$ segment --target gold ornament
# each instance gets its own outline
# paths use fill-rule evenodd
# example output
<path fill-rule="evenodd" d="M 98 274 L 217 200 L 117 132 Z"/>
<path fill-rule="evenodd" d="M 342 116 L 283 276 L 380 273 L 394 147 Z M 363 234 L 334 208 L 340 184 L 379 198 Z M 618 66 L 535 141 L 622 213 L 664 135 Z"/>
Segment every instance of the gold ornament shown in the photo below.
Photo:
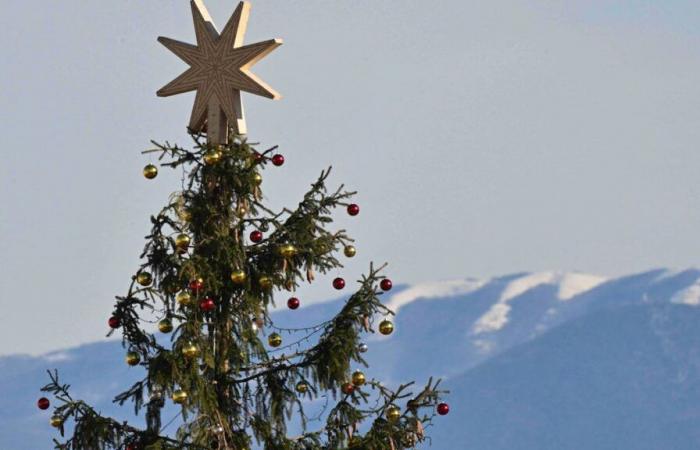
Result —
<path fill-rule="evenodd" d="M 50 423 L 52 427 L 59 428 L 63 426 L 64 420 L 62 416 L 58 415 L 53 415 L 50 419 Z"/>
<path fill-rule="evenodd" d="M 173 325 L 170 319 L 165 318 L 161 320 L 158 324 L 159 331 L 163 333 L 170 333 L 173 329 Z"/>
<path fill-rule="evenodd" d="M 175 246 L 176 252 L 181 254 L 186 253 L 189 247 L 191 240 L 189 236 L 185 234 L 179 234 L 175 239 Z"/>
<path fill-rule="evenodd" d="M 296 255 L 297 251 L 296 247 L 294 245 L 290 244 L 284 244 L 278 250 L 281 255 L 286 258 L 291 258 Z"/>
<path fill-rule="evenodd" d="M 296 391 L 300 393 L 306 393 L 308 390 L 308 384 L 306 383 L 307 382 L 301 381 L 296 384 Z"/>
<path fill-rule="evenodd" d="M 352 378 L 352 382 L 354 386 L 358 387 L 364 385 L 366 381 L 366 377 L 365 377 L 364 373 L 358 370 L 353 373 Z"/>
<path fill-rule="evenodd" d="M 386 416 L 389 421 L 394 422 L 398 421 L 401 417 L 401 409 L 396 406 L 392 405 L 387 408 L 386 412 Z"/>
<path fill-rule="evenodd" d="M 150 286 L 152 282 L 152 277 L 150 273 L 148 272 L 139 272 L 137 275 L 136 280 L 138 284 L 145 287 Z"/>
<path fill-rule="evenodd" d="M 354 246 L 350 245 L 344 247 L 344 253 L 346 257 L 351 258 L 355 256 L 357 252 L 356 248 Z"/>
<path fill-rule="evenodd" d="M 173 402 L 179 404 L 183 404 L 187 401 L 188 395 L 184 390 L 177 390 L 173 392 L 172 397 Z"/>
<path fill-rule="evenodd" d="M 268 338 L 268 342 L 271 347 L 279 347 L 282 343 L 282 337 L 277 333 L 272 333 Z"/>
<path fill-rule="evenodd" d="M 140 360 L 140 356 L 138 353 L 134 352 L 128 352 L 125 359 L 127 364 L 131 366 L 135 366 L 139 364 Z"/>
<path fill-rule="evenodd" d="M 247 277 L 245 271 L 241 270 L 234 270 L 231 274 L 231 279 L 234 284 L 239 285 L 243 285 L 245 282 Z"/>
<path fill-rule="evenodd" d="M 156 166 L 152 164 L 149 164 L 144 167 L 143 172 L 144 177 L 148 179 L 152 179 L 156 177 L 158 173 L 158 170 Z"/>
<path fill-rule="evenodd" d="M 191 359 L 196 358 L 199 354 L 199 349 L 195 343 L 189 342 L 181 350 L 184 356 Z"/>
<path fill-rule="evenodd" d="M 251 177 L 251 183 L 255 186 L 259 186 L 261 185 L 263 180 L 262 175 L 258 173 L 254 173 Z"/>
<path fill-rule="evenodd" d="M 262 289 L 267 290 L 271 289 L 273 285 L 273 281 L 271 277 L 267 276 L 261 276 L 258 281 L 259 284 Z"/>
<path fill-rule="evenodd" d="M 192 298 L 189 292 L 185 291 L 182 291 L 177 294 L 176 299 L 179 304 L 183 306 L 187 306 L 192 304 Z"/>
<path fill-rule="evenodd" d="M 389 335 L 393 332 L 394 328 L 394 326 L 392 322 L 388 320 L 383 320 L 379 325 L 379 332 L 384 335 Z"/>
<path fill-rule="evenodd" d="M 223 155 L 221 151 L 217 148 L 215 149 L 211 149 L 205 152 L 203 156 L 204 163 L 211 166 L 219 162 L 221 159 Z"/>

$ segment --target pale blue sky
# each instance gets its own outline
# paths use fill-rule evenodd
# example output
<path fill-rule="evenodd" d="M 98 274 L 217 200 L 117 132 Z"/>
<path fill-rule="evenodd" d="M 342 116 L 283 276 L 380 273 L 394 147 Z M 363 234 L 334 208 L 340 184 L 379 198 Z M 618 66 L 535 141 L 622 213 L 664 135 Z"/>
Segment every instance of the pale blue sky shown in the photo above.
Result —
<path fill-rule="evenodd" d="M 549 269 L 616 275 L 660 266 L 691 267 L 700 259 L 700 183 L 698 179 L 700 128 L 700 3 L 695 1 L 498 0 L 290 1 L 254 0 L 247 42 L 281 36 L 286 43 L 257 66 L 256 72 L 283 94 L 281 102 L 245 96 L 251 138 L 267 145 L 279 144 L 288 161 L 282 169 L 267 171 L 263 187 L 272 205 L 294 205 L 309 182 L 327 165 L 335 165 L 333 180 L 360 191 L 361 216 L 351 221 L 341 214 L 338 221 L 358 239 L 359 255 L 343 274 L 355 280 L 371 259 L 391 262 L 390 275 L 399 283 Z M 185 129 L 193 96 L 158 99 L 154 92 L 184 69 L 184 64 L 155 41 L 159 34 L 190 42 L 194 39 L 187 0 L 59 1 L 5 0 L 0 18 L 0 132 L 3 156 L 0 163 L 2 324 L 0 353 L 40 352 L 102 338 L 114 295 L 125 291 L 149 226 L 148 218 L 179 185 L 179 176 L 163 170 L 155 182 L 146 182 L 139 172 L 148 159 L 140 154 L 151 138 L 188 144 Z M 221 26 L 235 7 L 234 1 L 208 0 L 211 14 Z M 306 302 L 334 296 L 326 278 L 319 287 L 299 293 Z"/>

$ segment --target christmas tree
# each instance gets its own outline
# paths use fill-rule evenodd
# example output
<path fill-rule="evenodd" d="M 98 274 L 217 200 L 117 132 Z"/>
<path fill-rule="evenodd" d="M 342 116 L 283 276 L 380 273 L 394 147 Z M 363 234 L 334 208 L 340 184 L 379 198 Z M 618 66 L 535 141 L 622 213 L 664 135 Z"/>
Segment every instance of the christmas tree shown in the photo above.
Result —
<path fill-rule="evenodd" d="M 197 46 L 159 37 L 160 42 L 191 66 L 157 93 L 160 97 L 197 90 L 189 128 L 193 143 L 190 149 L 165 143 L 143 152 L 157 155 L 160 166 L 184 171 L 183 186 L 160 212 L 151 217 L 152 227 L 127 294 L 117 297 L 108 327 L 122 333 L 127 364 L 145 369 L 144 377 L 115 398 L 120 405 L 129 403 L 146 418 L 144 428 L 104 416 L 83 401 L 74 399 L 55 371 L 43 390 L 53 395 L 55 406 L 50 422 L 63 437 L 54 441 L 57 449 L 91 450 L 106 449 L 249 449 L 257 446 L 268 450 L 315 449 L 412 449 L 427 439 L 424 430 L 436 414 L 446 415 L 450 408 L 440 400 L 439 382 L 428 381 L 423 388 L 410 383 L 392 387 L 365 376 L 363 355 L 368 349 L 362 336 L 375 330 L 385 335 L 393 333 L 392 313 L 379 301 L 383 292 L 392 289 L 392 282 L 382 274 L 383 267 L 370 267 L 339 312 L 325 322 L 298 329 L 276 327 L 269 310 L 282 298 L 293 311 L 301 305 L 295 291 L 321 274 L 343 267 L 339 257 L 353 258 L 357 251 L 345 230 L 330 230 L 333 210 L 343 207 L 351 217 L 359 215 L 360 207 L 352 202 L 353 193 L 342 188 L 327 190 L 330 169 L 321 172 L 296 208 L 274 212 L 263 204 L 261 188 L 263 170 L 284 165 L 284 157 L 273 148 L 261 151 L 247 139 L 240 91 L 276 98 L 278 94 L 249 71 L 252 65 L 282 43 L 278 40 L 242 45 L 250 6 L 242 1 L 221 33 L 217 31 L 203 4 L 192 0 Z M 181 416 L 177 432 L 167 434 L 161 415 L 167 401 L 178 405 Z M 143 169 L 146 179 L 157 178 L 158 166 L 150 164 Z M 320 410 L 315 421 L 309 421 L 304 409 L 314 404 Z M 338 276 L 330 284 L 337 290 L 351 288 Z M 300 433 L 288 433 L 290 420 L 300 424 Z M 51 401 L 43 396 L 38 403 L 39 409 L 49 409 Z"/>

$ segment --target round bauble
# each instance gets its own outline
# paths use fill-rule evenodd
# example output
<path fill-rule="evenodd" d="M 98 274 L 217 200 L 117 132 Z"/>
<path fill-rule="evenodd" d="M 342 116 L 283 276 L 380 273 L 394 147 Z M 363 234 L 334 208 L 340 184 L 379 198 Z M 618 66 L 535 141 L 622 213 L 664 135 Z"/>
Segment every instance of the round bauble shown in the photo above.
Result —
<path fill-rule="evenodd" d="M 139 364 L 140 360 L 140 355 L 136 352 L 128 352 L 126 355 L 125 359 L 126 363 L 130 366 L 135 366 Z"/>
<path fill-rule="evenodd" d="M 401 417 L 401 410 L 397 406 L 391 405 L 393 406 L 389 406 L 386 410 L 386 415 L 387 419 L 391 422 L 395 422 L 398 421 Z"/>
<path fill-rule="evenodd" d="M 356 248 L 352 245 L 349 245 L 344 247 L 344 255 L 349 258 L 351 258 L 355 256 L 357 252 Z"/>
<path fill-rule="evenodd" d="M 388 320 L 383 320 L 379 325 L 379 332 L 384 335 L 390 335 L 394 330 L 394 326 L 392 322 Z"/>
<path fill-rule="evenodd" d="M 355 216 L 359 214 L 360 210 L 360 209 L 359 205 L 355 204 L 351 204 L 347 206 L 347 211 L 350 216 Z"/>
<path fill-rule="evenodd" d="M 305 393 L 308 391 L 308 387 L 309 387 L 307 383 L 303 381 L 301 381 L 297 383 L 295 387 L 296 391 L 300 393 Z"/>
<path fill-rule="evenodd" d="M 436 409 L 438 414 L 443 416 L 448 414 L 450 410 L 450 408 L 448 404 L 446 403 L 442 403 L 438 404 Z"/>
<path fill-rule="evenodd" d="M 204 287 L 204 282 L 203 278 L 199 277 L 190 281 L 189 286 L 191 290 L 196 292 L 202 290 Z"/>
<path fill-rule="evenodd" d="M 263 290 L 267 290 L 271 289 L 273 285 L 273 281 L 271 277 L 267 276 L 261 276 L 258 280 L 259 285 Z"/>
<path fill-rule="evenodd" d="M 153 281 L 152 276 L 149 272 L 139 272 L 136 277 L 136 280 L 139 285 L 146 287 L 151 285 L 152 281 Z"/>
<path fill-rule="evenodd" d="M 285 244 L 281 246 L 280 246 L 278 250 L 281 256 L 285 257 L 286 258 L 291 258 L 295 256 L 297 252 L 297 250 L 295 246 L 291 244 Z"/>
<path fill-rule="evenodd" d="M 189 342 L 183 346 L 181 351 L 184 356 L 191 359 L 196 358 L 199 354 L 200 352 L 198 346 L 192 342 Z"/>
<path fill-rule="evenodd" d="M 251 177 L 251 184 L 253 184 L 255 186 L 259 186 L 262 184 L 263 180 L 262 175 L 258 173 L 254 173 Z"/>
<path fill-rule="evenodd" d="M 345 286 L 345 280 L 342 278 L 338 277 L 333 280 L 333 287 L 337 290 L 342 290 Z"/>
<path fill-rule="evenodd" d="M 354 386 L 358 387 L 364 385 L 366 381 L 366 378 L 363 372 L 358 370 L 353 373 L 352 378 L 352 382 Z"/>
<path fill-rule="evenodd" d="M 216 164 L 221 160 L 223 155 L 221 151 L 217 148 L 211 149 L 206 151 L 203 156 L 203 159 L 206 165 L 212 165 Z"/>
<path fill-rule="evenodd" d="M 288 308 L 292 310 L 296 310 L 300 305 L 300 301 L 299 299 L 295 297 L 292 297 L 288 299 L 287 304 Z"/>
<path fill-rule="evenodd" d="M 230 278 L 234 284 L 239 285 L 239 286 L 244 284 L 246 280 L 247 277 L 245 271 L 241 270 L 234 270 L 231 274 Z"/>
<path fill-rule="evenodd" d="M 44 397 L 41 398 L 37 400 L 37 407 L 41 410 L 45 410 L 49 408 L 50 406 L 50 402 L 48 398 Z"/>
<path fill-rule="evenodd" d="M 250 233 L 250 238 L 251 242 L 256 243 L 260 243 L 263 239 L 263 234 L 260 230 L 255 230 Z"/>
<path fill-rule="evenodd" d="M 179 404 L 183 404 L 187 401 L 188 395 L 184 390 L 177 390 L 173 392 L 172 397 L 173 402 Z"/>
<path fill-rule="evenodd" d="M 173 325 L 170 319 L 166 318 L 161 320 L 158 324 L 158 328 L 161 333 L 170 333 L 173 329 Z"/>
<path fill-rule="evenodd" d="M 147 164 L 143 169 L 143 173 L 144 177 L 148 179 L 152 179 L 156 177 L 158 173 L 158 170 L 156 166 L 152 164 Z"/>
<path fill-rule="evenodd" d="M 368 345 L 365 343 L 360 343 L 358 346 L 358 351 L 361 353 L 366 353 L 369 349 Z"/>
<path fill-rule="evenodd" d="M 273 164 L 276 166 L 281 166 L 284 164 L 285 160 L 284 156 L 280 154 L 275 154 L 271 159 Z"/>
<path fill-rule="evenodd" d="M 185 234 L 179 234 L 175 239 L 175 249 L 177 253 L 181 254 L 186 253 L 189 247 L 191 240 L 189 236 Z"/>
<path fill-rule="evenodd" d="M 58 415 L 55 415 L 51 417 L 50 422 L 51 426 L 56 427 L 54 428 L 59 428 L 63 426 L 64 420 L 62 416 Z"/>
<path fill-rule="evenodd" d="M 115 316 L 113 316 L 108 319 L 108 326 L 113 329 L 116 329 L 120 327 L 121 326 L 121 322 L 119 318 Z"/>
<path fill-rule="evenodd" d="M 188 306 L 192 304 L 192 297 L 190 293 L 186 291 L 182 291 L 177 294 L 176 299 L 176 300 L 180 305 L 184 306 Z"/>
<path fill-rule="evenodd" d="M 268 342 L 270 346 L 275 348 L 278 347 L 282 344 L 282 337 L 277 333 L 272 333 L 268 338 Z"/>
<path fill-rule="evenodd" d="M 355 388 L 355 387 L 352 383 L 348 382 L 345 383 L 341 385 L 341 389 L 342 393 L 346 395 L 350 395 L 354 392 Z"/>
<path fill-rule="evenodd" d="M 202 299 L 201 298 L 199 305 L 201 310 L 205 312 L 209 312 L 213 311 L 216 307 L 216 304 L 214 300 L 210 297 L 206 297 Z"/>
<path fill-rule="evenodd" d="M 392 281 L 389 279 L 382 279 L 380 283 L 380 288 L 384 291 L 388 291 L 392 289 L 393 285 Z"/>

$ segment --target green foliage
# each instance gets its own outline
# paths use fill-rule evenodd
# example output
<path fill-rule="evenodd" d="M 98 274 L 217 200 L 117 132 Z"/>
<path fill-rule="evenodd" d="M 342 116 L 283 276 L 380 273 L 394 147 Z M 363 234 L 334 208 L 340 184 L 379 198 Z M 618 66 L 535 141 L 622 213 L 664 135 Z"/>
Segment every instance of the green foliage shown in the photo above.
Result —
<path fill-rule="evenodd" d="M 259 180 L 275 148 L 259 153 L 245 139 L 234 135 L 229 145 L 218 147 L 222 159 L 208 166 L 202 156 L 211 149 L 199 135 L 193 135 L 194 150 L 154 142 L 162 166 L 183 170 L 183 187 L 158 214 L 153 216 L 140 264 L 125 296 L 118 296 L 113 313 L 120 320 L 124 347 L 139 354 L 147 375 L 114 399 L 120 404 L 132 402 L 136 412 L 146 408 L 147 428 L 139 431 L 126 423 L 100 416 L 88 405 L 69 396 L 67 386 L 59 385 L 57 373 L 43 390 L 55 394 L 60 402 L 55 414 L 75 422 L 74 433 L 65 443 L 56 442 L 56 449 L 89 450 L 136 448 L 141 449 L 247 449 L 256 444 L 269 450 L 393 449 L 413 448 L 425 439 L 424 426 L 431 421 L 440 392 L 432 379 L 420 392 L 411 392 L 412 382 L 392 390 L 374 379 L 346 394 L 339 388 L 350 379 L 351 367 L 366 364 L 358 349 L 362 334 L 371 332 L 376 318 L 392 314 L 380 301 L 381 269 L 372 266 L 341 310 L 325 322 L 308 328 L 290 330 L 276 327 L 268 313 L 277 291 L 292 291 L 305 282 L 313 282 L 315 276 L 343 266 L 335 254 L 353 241 L 344 230 L 330 230 L 333 209 L 344 206 L 354 194 L 341 187 L 331 192 L 325 187 L 331 169 L 322 172 L 295 208 L 274 212 L 263 206 Z M 188 394 L 180 409 L 184 424 L 172 435 L 167 435 L 159 413 L 164 404 L 178 390 Z M 337 403 L 325 407 L 325 424 L 320 430 L 308 430 L 304 404 L 330 393 Z M 267 347 L 261 334 L 276 331 L 295 338 L 278 349 Z M 149 324 L 167 317 L 175 326 L 168 340 L 155 336 Z M 399 420 L 389 421 L 385 417 L 387 407 L 410 399 Z M 303 435 L 287 437 L 287 422 L 296 415 L 305 427 Z M 248 243 L 245 237 L 252 229 L 266 233 L 260 243 Z M 197 305 L 205 296 L 214 300 L 214 310 L 205 312 Z M 140 285 L 135 275 L 145 272 L 152 274 L 152 284 Z M 188 247 L 177 246 L 176 238 L 183 233 L 191 239 Z M 191 302 L 176 301 L 179 292 L 190 292 Z M 203 289 L 192 289 L 192 280 L 203 279 Z M 246 273 L 243 282 L 230 276 L 239 270 Z M 301 380 L 309 386 L 304 393 L 295 388 Z M 362 422 L 370 423 L 362 437 L 358 430 Z"/>

